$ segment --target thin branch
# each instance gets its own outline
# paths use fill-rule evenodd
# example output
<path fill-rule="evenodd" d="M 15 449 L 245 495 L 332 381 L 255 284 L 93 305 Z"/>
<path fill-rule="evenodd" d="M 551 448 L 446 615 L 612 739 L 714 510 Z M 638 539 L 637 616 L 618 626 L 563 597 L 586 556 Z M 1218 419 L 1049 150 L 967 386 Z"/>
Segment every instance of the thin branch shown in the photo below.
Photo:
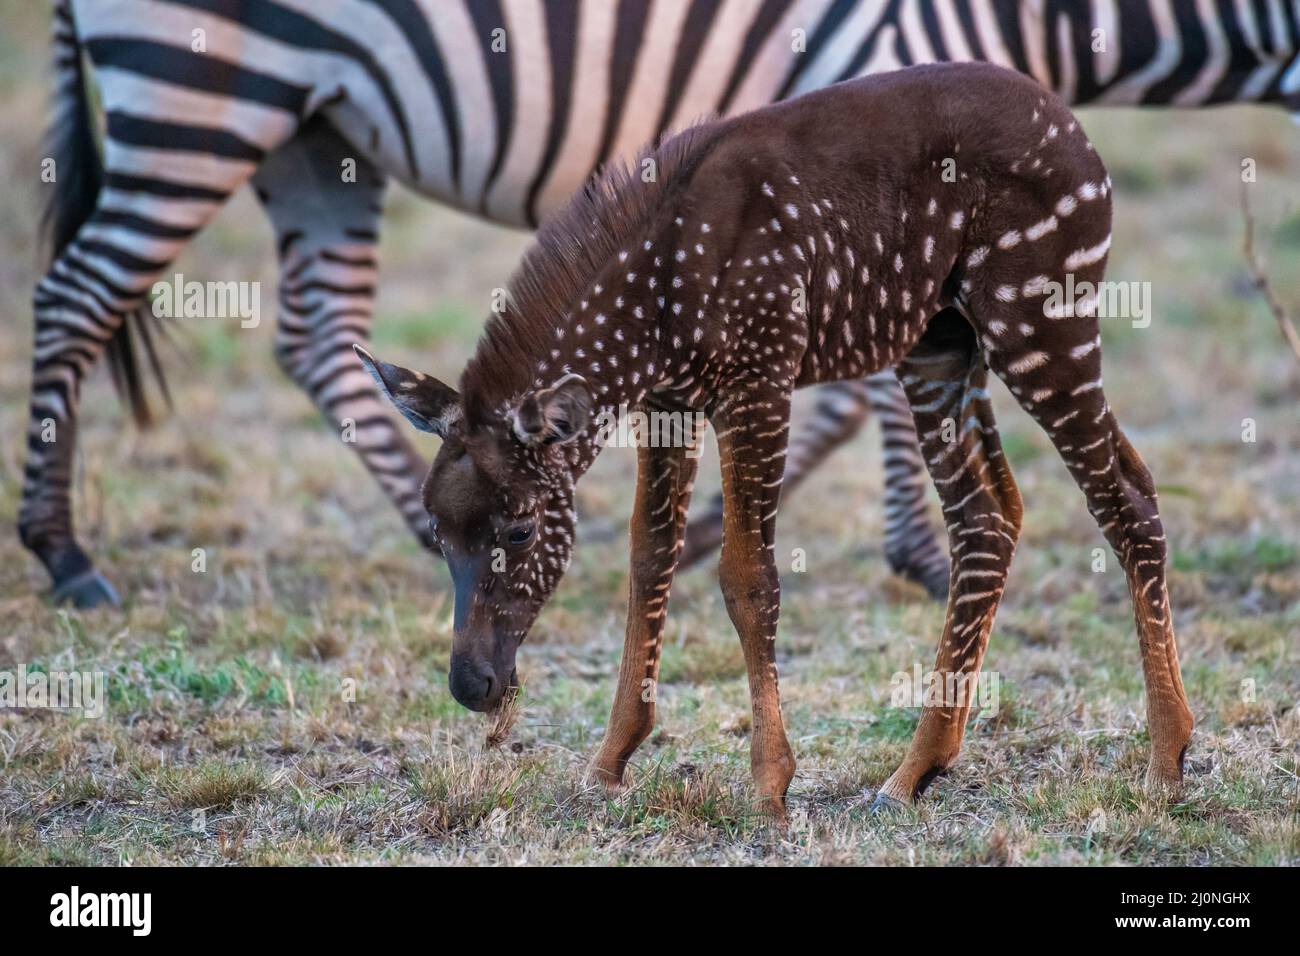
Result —
<path fill-rule="evenodd" d="M 1284 337 L 1290 345 L 1298 361 L 1300 361 L 1300 338 L 1283 305 L 1274 292 L 1265 270 L 1256 255 L 1254 245 L 1254 235 L 1255 225 L 1248 198 L 1248 190 L 1249 184 L 1243 181 L 1241 191 L 1241 206 L 1244 223 L 1244 235 L 1243 252 L 1254 287 L 1264 298 Z"/>

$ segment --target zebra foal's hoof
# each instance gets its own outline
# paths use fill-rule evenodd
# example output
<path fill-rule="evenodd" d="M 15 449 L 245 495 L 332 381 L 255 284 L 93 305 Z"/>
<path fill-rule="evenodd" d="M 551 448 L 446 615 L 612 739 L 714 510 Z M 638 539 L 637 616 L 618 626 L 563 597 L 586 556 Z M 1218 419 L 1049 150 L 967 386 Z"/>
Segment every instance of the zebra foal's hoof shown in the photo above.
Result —
<path fill-rule="evenodd" d="M 79 609 L 88 609 L 103 606 L 120 606 L 120 598 L 111 584 L 98 571 L 90 570 L 69 579 L 57 585 L 51 593 L 51 600 L 56 604 L 70 604 Z"/>
<path fill-rule="evenodd" d="M 886 794 L 882 791 L 877 793 L 872 803 L 870 811 L 873 816 L 882 816 L 896 813 L 905 809 L 907 805 L 902 801 Z"/>

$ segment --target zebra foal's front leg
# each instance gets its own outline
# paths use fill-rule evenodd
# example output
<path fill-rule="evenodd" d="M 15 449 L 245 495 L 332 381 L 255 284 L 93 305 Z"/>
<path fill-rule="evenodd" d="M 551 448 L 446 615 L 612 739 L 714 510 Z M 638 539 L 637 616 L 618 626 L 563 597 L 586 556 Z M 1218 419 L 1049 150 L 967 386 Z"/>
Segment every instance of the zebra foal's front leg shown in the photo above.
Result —
<path fill-rule="evenodd" d="M 795 771 L 794 757 L 787 738 L 780 706 L 775 644 L 780 607 L 780 584 L 775 559 L 775 528 L 789 428 L 790 394 L 762 385 L 727 400 L 715 415 L 725 502 L 720 584 L 730 618 L 739 635 L 746 664 L 752 709 L 751 768 L 761 809 L 778 820 L 785 819 L 785 795 Z"/>
<path fill-rule="evenodd" d="M 631 563 L 625 641 L 617 686 L 609 720 L 601 747 L 591 766 L 591 775 L 612 793 L 621 789 L 628 759 L 650 733 L 654 725 L 657 682 L 669 592 L 681 551 L 687 511 L 698 464 L 695 454 L 703 429 L 698 423 L 673 447 L 638 446 L 637 492 L 630 533 Z"/>
<path fill-rule="evenodd" d="M 799 430 L 788 450 L 782 487 L 787 497 L 836 450 L 855 436 L 869 417 L 869 388 L 864 379 L 848 379 L 819 385 L 815 391 L 815 404 L 806 426 Z M 682 567 L 690 567 L 716 551 L 723 541 L 725 499 L 722 492 L 718 492 L 698 516 L 688 522 L 682 560 Z"/>
<path fill-rule="evenodd" d="M 816 388 L 814 410 L 790 443 L 782 489 L 787 497 L 838 448 L 854 438 L 873 411 L 880 423 L 885 486 L 884 495 L 885 557 L 894 573 L 921 584 L 936 599 L 945 597 L 948 583 L 948 559 L 928 518 L 927 481 L 907 401 L 892 370 L 885 370 L 869 377 L 827 383 Z M 719 492 L 702 513 L 688 523 L 681 565 L 688 568 L 716 550 L 722 542 L 724 499 Z"/>

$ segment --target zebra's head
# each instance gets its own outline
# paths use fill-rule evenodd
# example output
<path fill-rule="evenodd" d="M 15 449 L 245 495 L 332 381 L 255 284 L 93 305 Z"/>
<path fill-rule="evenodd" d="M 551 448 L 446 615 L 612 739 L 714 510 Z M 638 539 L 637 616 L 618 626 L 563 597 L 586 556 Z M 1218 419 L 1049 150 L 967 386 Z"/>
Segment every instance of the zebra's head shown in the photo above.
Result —
<path fill-rule="evenodd" d="M 573 486 L 589 457 L 583 449 L 592 415 L 592 398 L 583 378 L 570 374 L 547 388 L 535 389 L 509 408 L 485 412 L 466 408 L 458 392 L 433 377 L 376 360 L 358 346 L 356 353 L 389 399 L 416 428 L 444 439 L 422 488 L 432 534 L 447 562 L 454 587 L 454 632 L 449 684 L 453 696 L 470 710 L 490 711 L 500 703 L 507 689 L 516 685 L 516 651 L 569 564 L 574 538 Z"/>

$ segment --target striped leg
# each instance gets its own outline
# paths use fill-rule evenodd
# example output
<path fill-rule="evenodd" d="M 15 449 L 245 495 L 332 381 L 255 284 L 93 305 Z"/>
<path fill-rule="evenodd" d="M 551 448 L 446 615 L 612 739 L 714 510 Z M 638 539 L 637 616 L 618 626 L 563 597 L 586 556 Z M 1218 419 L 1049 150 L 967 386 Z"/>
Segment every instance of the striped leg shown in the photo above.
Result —
<path fill-rule="evenodd" d="M 1019 533 L 1021 518 L 1020 495 L 1001 449 L 986 384 L 987 372 L 971 326 L 954 310 L 946 310 L 935 316 L 918 344 L 899 367 L 900 378 L 911 405 L 926 462 L 943 505 L 953 559 L 946 619 L 934 669 L 935 686 L 943 688 L 941 697 L 927 700 L 906 759 L 877 793 L 876 808 L 909 802 L 957 758 L 988 638 Z"/>
<path fill-rule="evenodd" d="M 866 378 L 868 398 L 880 424 L 884 467 L 885 556 L 892 570 L 903 577 L 922 584 L 935 599 L 946 598 L 949 578 L 949 560 L 928 517 L 927 474 L 917 439 L 916 428 L 907 399 L 893 371 L 887 370 Z"/>
<path fill-rule="evenodd" d="M 253 183 L 274 224 L 281 263 L 276 353 L 280 366 L 311 398 L 362 460 L 401 513 L 409 528 L 426 547 L 433 547 L 420 491 L 428 467 L 408 441 L 351 347 L 369 341 L 377 277 L 378 228 L 386 182 L 378 171 L 355 152 L 328 123 L 322 120 L 310 124 L 259 169 Z M 355 176 L 343 174 L 346 159 L 355 161 Z"/>
<path fill-rule="evenodd" d="M 592 765 L 593 775 L 612 793 L 621 788 L 628 759 L 653 729 L 658 672 L 669 592 L 680 554 L 688 507 L 698 462 L 683 442 L 676 447 L 638 446 L 637 498 L 631 524 L 631 577 L 625 639 L 618 684 L 607 729 L 599 752 Z M 701 434 L 697 430 L 690 447 L 697 447 Z"/>
<path fill-rule="evenodd" d="M 1151 750 L 1146 779 L 1152 789 L 1177 789 L 1182 780 L 1185 752 L 1191 738 L 1194 721 L 1182 682 L 1165 574 L 1167 547 L 1152 476 L 1120 428 L 1106 400 L 1102 386 L 1099 331 L 1096 320 L 1077 316 L 1065 319 L 1078 329 L 1067 353 L 1053 352 L 1045 362 L 1036 357 L 1042 353 L 1018 351 L 1000 346 L 989 353 L 989 364 L 1008 384 L 1012 392 L 1048 434 L 1086 498 L 1088 509 L 1123 567 L 1131 595 L 1143 666 Z"/>
<path fill-rule="evenodd" d="M 715 416 L 725 499 L 725 528 L 720 567 L 720 585 L 730 617 L 738 633 L 746 662 L 752 710 L 751 765 L 757 795 L 764 811 L 781 820 L 785 815 L 785 795 L 796 768 L 781 714 L 775 647 L 780 605 L 780 584 L 774 556 L 776 522 L 789 426 L 789 395 L 757 390 L 727 403 Z"/>
<path fill-rule="evenodd" d="M 949 520 L 954 566 L 947 619 L 936 669 L 945 686 L 970 688 L 978 671 L 1019 528 L 1020 500 L 998 445 L 985 385 L 984 361 L 1006 381 L 1012 393 L 1047 432 L 1086 497 L 1089 510 L 1124 567 L 1132 599 L 1142 655 L 1152 750 L 1146 779 L 1153 788 L 1175 788 L 1181 781 L 1183 760 L 1194 722 L 1182 685 L 1165 578 L 1166 543 L 1151 476 L 1115 421 L 1102 390 L 1097 319 L 1071 311 L 1046 318 L 1057 325 L 1053 335 L 1039 334 L 1045 317 L 1042 298 L 1021 299 L 1013 305 L 977 290 L 971 309 L 991 334 L 978 349 L 972 329 L 958 318 L 941 324 L 937 317 L 904 365 L 903 382 L 916 415 L 925 454 Z M 956 705 L 925 709 L 905 762 L 880 790 L 877 805 L 909 801 L 956 758 L 970 701 L 969 693 Z M 1100 278 L 1100 266 L 1083 277 L 1090 282 Z M 963 380 L 955 377 L 964 364 L 969 370 Z M 956 441 L 944 443 L 944 428 Z"/>
<path fill-rule="evenodd" d="M 297 119 L 285 110 L 231 108 L 221 115 L 227 126 L 218 130 L 187 125 L 207 94 L 147 83 L 124 71 L 104 73 L 100 85 L 107 116 L 104 168 L 100 185 L 80 76 L 79 55 L 70 30 L 56 26 L 62 114 L 56 122 L 59 180 L 55 211 L 59 252 L 34 292 L 34 353 L 28 456 L 17 526 L 23 543 L 40 559 L 54 580 L 53 598 L 85 607 L 115 602 L 118 597 L 75 539 L 70 502 L 81 381 L 106 348 L 113 348 L 114 367 L 135 399 L 139 397 L 131 340 L 123 326 L 185 244 L 252 173 L 263 155 L 290 135 Z"/>
<path fill-rule="evenodd" d="M 1066 241 L 1021 249 L 1021 258 L 994 256 L 968 280 L 970 309 L 990 367 L 1006 382 L 1011 393 L 1045 430 L 1085 496 L 1089 510 L 1124 569 L 1131 596 L 1143 663 L 1151 750 L 1146 782 L 1154 788 L 1176 788 L 1182 778 L 1182 765 L 1195 723 L 1182 684 L 1165 575 L 1167 548 L 1152 477 L 1120 429 L 1104 395 L 1101 367 L 1101 339 L 1096 305 L 1110 239 L 1108 228 L 1104 239 L 1075 248 Z M 1088 184 L 1066 195 L 1088 203 L 1107 194 Z M 1075 300 L 1048 295 L 1048 288 L 1075 288 Z"/>
<path fill-rule="evenodd" d="M 1191 738 L 1194 720 L 1183 686 L 1165 575 L 1167 552 L 1166 537 L 1159 513 L 1154 481 L 1144 463 L 1121 430 L 1101 391 L 1099 367 L 1095 387 L 1078 399 L 1062 392 L 1028 409 L 1051 438 L 1087 499 L 1087 506 L 1124 569 L 1131 596 L 1139 640 L 1147 699 L 1147 717 L 1151 748 L 1146 780 L 1150 788 L 1176 790 L 1182 780 L 1185 752 Z M 1003 374 L 996 360 L 993 367 Z"/>
<path fill-rule="evenodd" d="M 854 379 L 825 384 L 816 389 L 816 403 L 808 421 L 791 442 L 783 486 L 787 495 L 844 443 L 853 438 L 874 409 L 880 420 L 885 478 L 885 554 L 893 572 L 923 585 L 935 598 L 947 594 L 948 560 L 928 519 L 924 468 L 916 442 L 915 430 L 905 398 L 892 371 L 886 370 L 862 380 Z M 722 542 L 724 499 L 720 493 L 712 499 L 703 514 L 688 523 L 682 566 L 690 566 L 715 551 Z"/>

